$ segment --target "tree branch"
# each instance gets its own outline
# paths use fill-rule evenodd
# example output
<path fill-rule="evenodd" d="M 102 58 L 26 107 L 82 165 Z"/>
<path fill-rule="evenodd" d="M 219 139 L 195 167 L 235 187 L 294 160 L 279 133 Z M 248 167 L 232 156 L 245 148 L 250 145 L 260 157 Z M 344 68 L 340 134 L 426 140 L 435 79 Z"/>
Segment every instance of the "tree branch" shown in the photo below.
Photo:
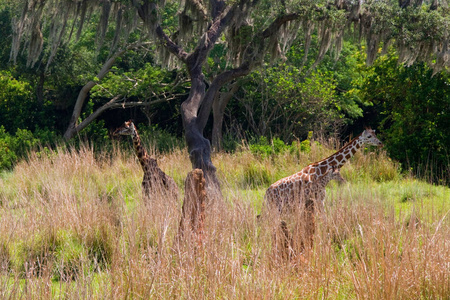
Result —
<path fill-rule="evenodd" d="M 212 48 L 215 44 L 225 28 L 229 25 L 230 21 L 231 21 L 236 10 L 236 5 L 232 6 L 224 9 L 224 10 L 213 22 L 207 31 L 204 35 L 192 54 L 190 54 L 190 60 L 195 62 L 191 67 L 198 67 L 202 65 L 205 60 L 207 55 Z"/>
<path fill-rule="evenodd" d="M 120 103 L 119 100 L 125 99 L 121 95 L 117 95 L 105 104 L 103 105 L 87 117 L 78 125 L 73 129 L 74 131 L 72 134 L 74 135 L 80 132 L 84 129 L 105 111 L 108 110 L 122 108 L 124 109 L 127 108 L 143 106 L 151 106 L 172 100 L 178 98 L 175 96 L 170 98 L 166 98 L 150 101 L 142 101 L 124 102 Z"/>
<path fill-rule="evenodd" d="M 186 60 L 188 56 L 188 53 L 184 51 L 182 47 L 181 47 L 171 40 L 169 36 L 167 36 L 159 24 L 156 27 L 156 34 L 159 39 L 167 50 L 178 58 L 183 62 L 186 63 Z"/>
<path fill-rule="evenodd" d="M 82 87 L 78 95 L 73 111 L 68 127 L 63 137 L 67 140 L 72 139 L 74 131 L 77 126 L 77 122 L 81 114 L 81 111 L 85 101 L 90 91 L 97 83 L 91 80 Z M 147 42 L 143 43 L 141 42 L 137 42 L 129 45 L 125 48 L 114 53 L 104 64 L 99 72 L 96 77 L 99 81 L 103 79 L 108 73 L 118 57 L 119 57 L 129 50 L 142 46 L 149 43 Z"/>
<path fill-rule="evenodd" d="M 251 46 L 246 49 L 245 58 L 242 64 L 237 68 L 225 71 L 215 77 L 208 89 L 201 104 L 197 125 L 202 131 L 206 125 L 212 106 L 212 104 L 217 93 L 223 85 L 234 79 L 247 75 L 251 72 L 254 64 L 261 57 L 257 56 L 250 57 L 250 53 L 254 50 Z M 264 47 L 265 40 L 278 33 L 279 28 L 284 24 L 299 18 L 299 13 L 292 13 L 290 14 L 282 15 L 275 19 L 265 30 L 254 36 L 252 42 L 255 46 Z M 259 41 L 259 45 L 255 45 L 258 43 Z"/>
<path fill-rule="evenodd" d="M 267 29 L 262 32 L 262 37 L 265 39 L 270 37 L 278 33 L 279 28 L 286 23 L 290 21 L 296 20 L 301 16 L 297 13 L 292 13 L 288 14 L 282 15 L 278 17 L 271 23 Z"/>
<path fill-rule="evenodd" d="M 215 77 L 205 94 L 202 104 L 200 108 L 198 121 L 197 123 L 198 127 L 202 130 L 205 128 L 211 109 L 214 99 L 222 86 L 236 78 L 241 77 L 247 75 L 251 72 L 251 65 L 247 62 L 243 62 L 240 67 L 230 70 L 225 71 Z"/>

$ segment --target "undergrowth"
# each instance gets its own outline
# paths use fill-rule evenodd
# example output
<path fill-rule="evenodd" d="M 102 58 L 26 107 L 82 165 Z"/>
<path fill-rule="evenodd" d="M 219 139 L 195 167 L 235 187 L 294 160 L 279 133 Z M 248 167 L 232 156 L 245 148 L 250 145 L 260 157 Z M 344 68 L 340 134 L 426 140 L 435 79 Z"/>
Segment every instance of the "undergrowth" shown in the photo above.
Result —
<path fill-rule="evenodd" d="M 105 298 L 112 299 L 135 298 L 193 298 L 197 299 L 236 298 L 295 299 L 302 298 L 351 299 L 446 299 L 450 293 L 450 222 L 448 216 L 450 208 L 450 188 L 434 186 L 402 174 L 398 165 L 389 159 L 383 151 L 360 151 L 341 170 L 348 182 L 340 185 L 333 182 L 328 185 L 324 214 L 317 215 L 313 249 L 304 250 L 300 257 L 301 231 L 294 235 L 295 255 L 289 260 L 283 258 L 274 239 L 277 228 L 277 216 L 263 220 L 256 217 L 264 209 L 263 200 L 265 190 L 272 182 L 299 171 L 304 166 L 330 155 L 334 150 L 316 143 L 309 143 L 308 151 L 297 149 L 263 155 L 244 149 L 230 154 L 217 152 L 213 158 L 225 199 L 207 203 L 204 241 L 201 247 L 188 234 L 181 240 L 176 239 L 182 202 L 171 205 L 162 198 L 144 201 L 141 192 L 142 170 L 133 153 L 128 149 L 122 151 L 117 147 L 110 153 L 99 155 L 87 146 L 76 150 L 65 148 L 31 153 L 27 161 L 19 162 L 14 170 L 0 175 L 0 298 Z M 186 175 L 191 167 L 185 150 L 176 150 L 164 155 L 152 152 L 162 169 L 175 179 L 182 192 Z M 287 226 L 294 231 L 302 222 L 294 217 Z"/>

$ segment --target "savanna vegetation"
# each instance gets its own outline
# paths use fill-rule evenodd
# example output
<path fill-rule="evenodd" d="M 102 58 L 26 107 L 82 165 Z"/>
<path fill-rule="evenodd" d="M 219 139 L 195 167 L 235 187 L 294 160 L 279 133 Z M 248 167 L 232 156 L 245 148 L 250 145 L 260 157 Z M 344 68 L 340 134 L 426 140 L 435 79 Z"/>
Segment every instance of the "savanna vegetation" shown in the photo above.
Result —
<path fill-rule="evenodd" d="M 341 171 L 349 183 L 328 185 L 325 213 L 318 219 L 314 247 L 304 255 L 309 262 L 283 259 L 273 240 L 276 220 L 255 218 L 261 211 L 263 195 L 268 184 L 279 178 L 296 172 L 298 168 L 331 153 L 331 149 L 312 142 L 310 150 L 290 149 L 265 157 L 244 149 L 231 153 L 219 153 L 213 156 L 225 199 L 207 204 L 203 245 L 199 247 L 194 237 L 186 234 L 180 242 L 176 239 L 182 204 L 168 205 L 163 198 L 155 198 L 145 205 L 141 192 L 142 171 L 132 152 L 116 149 L 99 157 L 87 146 L 77 150 L 69 148 L 54 151 L 33 153 L 27 161 L 20 161 L 12 173 L 4 173 L 0 180 L 1 218 L 0 291 L 2 298 L 105 298 L 116 299 L 131 298 L 192 298 L 283 299 L 306 298 L 349 299 L 446 299 L 450 293 L 449 250 L 450 223 L 448 218 L 450 189 L 431 185 L 400 173 L 398 164 L 387 158 L 385 152 L 358 153 Z M 158 156 L 160 165 L 182 187 L 190 163 L 185 150 L 179 150 Z"/>
<path fill-rule="evenodd" d="M 450 11 L 446 1 L 219 1 L 148 1 L 46 0 L 15 1 L 0 1 L 0 231 L 0 298 L 225 298 L 430 299 L 447 299 L 450 294 L 450 189 L 450 84 L 448 48 Z M 365 126 L 373 127 L 384 144 L 384 149 L 365 148 L 340 170 L 347 184 L 328 184 L 325 212 L 317 217 L 313 249 L 307 249 L 303 256 L 285 260 L 273 238 L 280 220 L 256 218 L 263 209 L 264 192 L 271 183 L 329 155 L 351 137 L 360 133 Z M 128 139 L 113 137 L 110 133 L 128 119 L 133 119 L 148 150 L 166 173 L 173 177 L 183 194 L 186 173 L 196 167 L 204 170 L 208 185 L 224 196 L 207 203 L 203 245 L 199 245 L 190 234 L 177 238 L 182 202 L 167 204 L 162 196 L 146 202 L 141 193 L 142 171 Z M 293 219 L 288 226 L 295 227 L 301 220 Z"/>

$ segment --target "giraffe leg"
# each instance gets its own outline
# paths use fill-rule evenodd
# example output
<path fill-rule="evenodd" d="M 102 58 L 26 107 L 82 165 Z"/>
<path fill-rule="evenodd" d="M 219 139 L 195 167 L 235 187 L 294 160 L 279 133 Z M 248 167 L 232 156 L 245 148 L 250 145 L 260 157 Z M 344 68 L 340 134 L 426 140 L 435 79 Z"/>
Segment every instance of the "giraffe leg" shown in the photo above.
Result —
<path fill-rule="evenodd" d="M 292 255 L 293 250 L 292 245 L 292 237 L 287 226 L 287 224 L 283 219 L 280 223 L 280 227 L 282 235 L 281 234 L 282 244 L 282 250 L 281 248 L 283 258 L 289 259 Z"/>
<path fill-rule="evenodd" d="M 313 209 L 307 209 L 306 212 L 306 230 L 305 228 L 306 236 L 306 242 L 310 243 L 308 244 L 309 248 L 312 248 L 313 246 L 315 230 L 315 215 L 314 204 L 312 208 Z"/>

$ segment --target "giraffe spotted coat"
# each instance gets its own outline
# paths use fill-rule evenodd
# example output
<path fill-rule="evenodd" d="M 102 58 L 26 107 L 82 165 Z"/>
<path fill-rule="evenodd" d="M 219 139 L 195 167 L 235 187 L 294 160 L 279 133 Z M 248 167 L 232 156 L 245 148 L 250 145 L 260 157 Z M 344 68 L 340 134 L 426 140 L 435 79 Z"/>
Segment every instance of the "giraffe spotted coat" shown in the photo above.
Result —
<path fill-rule="evenodd" d="M 275 205 L 279 211 L 289 211 L 293 209 L 295 205 L 299 205 L 305 201 L 307 205 L 309 201 L 323 202 L 326 195 L 325 188 L 329 181 L 334 180 L 341 182 L 345 182 L 345 179 L 342 177 L 338 168 L 333 166 L 332 169 L 323 176 L 316 180 L 312 180 L 310 175 L 299 172 L 288 177 L 281 179 L 270 186 L 267 190 L 265 196 L 265 200 L 271 205 Z"/>
<path fill-rule="evenodd" d="M 270 186 L 266 192 L 265 199 L 268 204 L 275 204 L 279 211 L 289 210 L 294 204 L 299 203 L 304 199 L 308 200 L 315 197 L 316 200 L 323 201 L 325 194 L 325 187 L 328 182 L 333 179 L 341 181 L 343 180 L 338 170 L 365 144 L 377 146 L 382 146 L 381 142 L 375 135 L 375 131 L 371 129 L 365 129 L 361 134 L 352 140 L 346 145 L 330 156 L 320 161 L 308 165 L 299 172 L 285 178 L 281 179 Z"/>
<path fill-rule="evenodd" d="M 178 199 L 179 191 L 178 187 L 173 179 L 162 171 L 158 166 L 156 159 L 150 157 L 142 144 L 140 137 L 134 124 L 132 121 L 127 121 L 113 133 L 116 135 L 128 135 L 132 137 L 135 151 L 144 173 L 142 184 L 143 193 L 145 197 L 149 198 L 158 195 L 168 198 L 175 201 Z"/>

